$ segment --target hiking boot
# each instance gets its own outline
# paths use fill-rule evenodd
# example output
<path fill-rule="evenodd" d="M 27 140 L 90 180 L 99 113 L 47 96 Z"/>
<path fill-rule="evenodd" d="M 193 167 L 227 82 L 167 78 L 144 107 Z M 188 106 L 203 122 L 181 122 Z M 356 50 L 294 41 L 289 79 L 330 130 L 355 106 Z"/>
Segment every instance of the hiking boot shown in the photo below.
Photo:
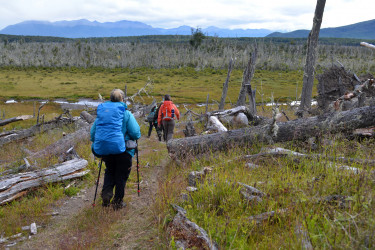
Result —
<path fill-rule="evenodd" d="M 110 204 L 110 200 L 108 199 L 102 199 L 102 207 L 108 207 Z"/>
<path fill-rule="evenodd" d="M 161 136 L 158 137 L 159 141 L 161 141 Z"/>
<path fill-rule="evenodd" d="M 113 209 L 116 210 L 122 209 L 126 207 L 126 203 L 122 201 L 119 203 L 113 203 L 112 206 L 113 204 Z"/>

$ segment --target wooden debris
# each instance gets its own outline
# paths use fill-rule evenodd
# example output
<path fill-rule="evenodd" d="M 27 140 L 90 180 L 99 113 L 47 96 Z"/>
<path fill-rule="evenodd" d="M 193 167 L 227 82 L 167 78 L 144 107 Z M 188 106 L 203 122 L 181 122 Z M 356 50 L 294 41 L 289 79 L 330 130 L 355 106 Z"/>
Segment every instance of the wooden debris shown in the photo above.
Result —
<path fill-rule="evenodd" d="M 19 116 L 3 120 L 0 120 L 0 126 L 4 126 L 10 123 L 14 122 L 21 121 L 33 118 L 33 116 L 31 115 L 23 115 Z"/>
<path fill-rule="evenodd" d="M 73 121 L 72 119 L 64 118 L 58 118 L 42 124 L 35 125 L 30 128 L 22 130 L 15 130 L 3 133 L 0 134 L 0 146 L 4 145 L 11 142 L 27 138 L 46 131 L 68 124 L 72 123 Z"/>
<path fill-rule="evenodd" d="M 35 222 L 31 224 L 30 227 L 30 234 L 32 235 L 36 235 L 37 233 L 37 227 Z"/>
<path fill-rule="evenodd" d="M 86 175 L 90 170 L 82 170 L 87 166 L 88 162 L 86 160 L 77 158 L 72 160 L 59 164 L 52 166 L 52 167 L 36 171 L 17 174 L 6 176 L 0 178 L 0 204 L 4 204 L 24 195 L 31 188 L 43 185 L 47 183 L 56 182 L 79 177 Z"/>
<path fill-rule="evenodd" d="M 209 130 L 217 132 L 224 132 L 229 130 L 219 121 L 219 119 L 215 116 L 211 116 L 208 121 L 207 129 L 208 127 L 209 129 Z"/>
<path fill-rule="evenodd" d="M 366 165 L 371 166 L 375 166 L 375 161 L 373 160 L 359 159 L 354 158 L 338 157 L 326 156 L 319 154 L 304 154 L 290 150 L 282 148 L 277 147 L 275 148 L 262 148 L 260 152 L 260 153 L 253 155 L 247 155 L 242 158 L 247 159 L 255 159 L 263 156 L 272 155 L 286 155 L 311 159 L 318 160 L 325 159 L 331 161 L 340 162 L 344 163 L 351 164 L 353 163 Z M 345 169 L 355 171 L 359 171 L 355 168 L 339 165 L 338 168 L 341 169 Z"/>
<path fill-rule="evenodd" d="M 256 224 L 257 225 L 261 224 L 270 220 L 277 216 L 281 216 L 285 214 L 287 211 L 287 209 L 279 209 L 275 211 L 266 212 L 258 215 L 252 216 L 249 217 L 249 221 Z"/>
<path fill-rule="evenodd" d="M 228 87 L 230 75 L 234 66 L 234 62 L 233 58 L 231 58 L 228 65 L 228 69 L 226 81 L 224 82 L 223 87 L 222 94 L 219 106 L 219 110 L 224 110 L 226 96 L 227 96 Z"/>
<path fill-rule="evenodd" d="M 206 231 L 193 222 L 186 218 L 186 211 L 182 208 L 174 204 L 173 207 L 177 212 L 177 214 L 169 225 L 167 230 L 170 237 L 173 237 L 177 244 L 184 249 L 204 249 L 217 250 L 218 248 L 217 243 L 213 242 L 209 237 Z"/>
<path fill-rule="evenodd" d="M 304 229 L 302 225 L 297 225 L 295 228 L 295 234 L 297 238 L 301 243 L 301 249 L 306 250 L 313 250 L 313 246 L 312 246 L 310 238 L 307 231 Z"/>
<path fill-rule="evenodd" d="M 196 133 L 193 122 L 189 121 L 186 125 L 185 131 L 184 129 L 183 132 L 185 135 L 185 137 L 189 137 L 197 135 L 196 134 Z"/>

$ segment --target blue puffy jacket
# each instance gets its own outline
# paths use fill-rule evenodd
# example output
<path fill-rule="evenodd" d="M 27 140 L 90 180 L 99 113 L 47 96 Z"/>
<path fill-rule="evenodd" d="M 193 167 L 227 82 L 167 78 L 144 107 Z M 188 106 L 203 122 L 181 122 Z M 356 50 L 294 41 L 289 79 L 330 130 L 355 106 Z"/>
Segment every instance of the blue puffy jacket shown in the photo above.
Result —
<path fill-rule="evenodd" d="M 125 141 L 130 140 L 138 140 L 141 136 L 140 128 L 135 118 L 127 108 L 126 104 L 122 102 L 112 102 L 108 101 L 99 105 L 97 111 L 97 117 L 91 129 L 91 140 L 93 143 L 92 147 L 95 152 L 100 155 L 119 154 L 125 151 L 134 157 L 134 149 L 126 149 L 125 145 Z"/>

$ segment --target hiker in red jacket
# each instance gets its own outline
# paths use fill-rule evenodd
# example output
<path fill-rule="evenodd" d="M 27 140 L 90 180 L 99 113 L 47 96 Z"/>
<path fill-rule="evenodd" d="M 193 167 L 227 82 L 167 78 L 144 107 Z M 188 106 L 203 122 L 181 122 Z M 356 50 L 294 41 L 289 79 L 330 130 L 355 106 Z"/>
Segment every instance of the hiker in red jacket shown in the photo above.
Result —
<path fill-rule="evenodd" d="M 171 139 L 173 138 L 173 132 L 175 125 L 175 119 L 179 120 L 180 116 L 180 113 L 176 106 L 175 106 L 171 100 L 170 94 L 169 96 L 168 94 L 164 96 L 164 101 L 159 110 L 158 117 L 158 127 L 159 127 L 163 126 L 164 130 L 164 139 L 166 142 Z"/>

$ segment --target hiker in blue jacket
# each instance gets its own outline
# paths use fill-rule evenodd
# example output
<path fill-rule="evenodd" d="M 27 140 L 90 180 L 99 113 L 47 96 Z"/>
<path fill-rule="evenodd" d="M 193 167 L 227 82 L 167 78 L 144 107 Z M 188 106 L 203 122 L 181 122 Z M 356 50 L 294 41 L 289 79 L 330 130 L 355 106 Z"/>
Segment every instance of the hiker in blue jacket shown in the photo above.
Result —
<path fill-rule="evenodd" d="M 125 96 L 123 91 L 119 89 L 115 89 L 111 92 L 110 101 L 100 104 L 97 109 L 97 117 L 91 129 L 92 149 L 95 155 L 100 155 L 105 163 L 106 167 L 104 178 L 104 182 L 101 195 L 103 201 L 102 206 L 106 207 L 112 204 L 114 209 L 119 209 L 125 206 L 123 199 L 125 191 L 125 186 L 131 171 L 132 161 L 135 151 L 135 149 L 126 148 L 126 141 L 139 139 L 141 136 L 140 128 L 135 118 L 131 112 L 127 110 L 127 106 L 124 102 Z M 115 192 L 113 197 L 113 190 L 115 187 Z"/>

